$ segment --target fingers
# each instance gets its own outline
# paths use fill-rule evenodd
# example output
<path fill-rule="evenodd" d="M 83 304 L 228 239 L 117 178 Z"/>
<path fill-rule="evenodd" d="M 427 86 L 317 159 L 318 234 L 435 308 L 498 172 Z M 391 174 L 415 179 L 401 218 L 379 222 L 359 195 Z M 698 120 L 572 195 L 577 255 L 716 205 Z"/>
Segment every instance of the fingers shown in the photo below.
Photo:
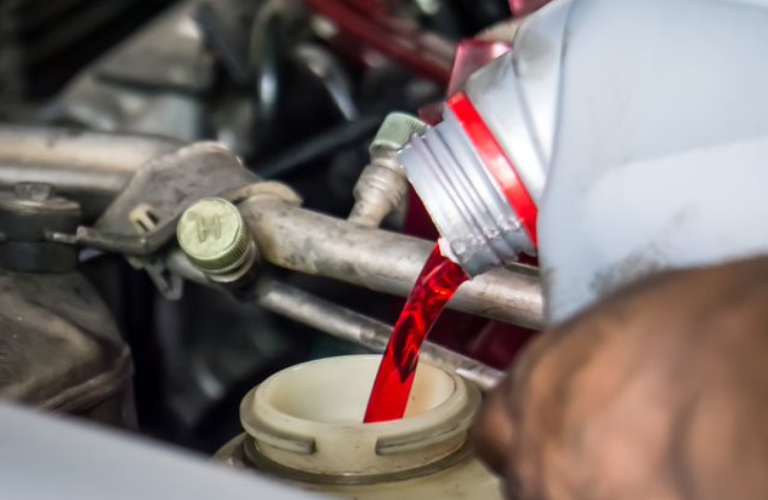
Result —
<path fill-rule="evenodd" d="M 501 475 L 508 469 L 509 458 L 514 448 L 515 434 L 514 424 L 508 412 L 504 388 L 500 387 L 491 393 L 476 420 L 471 432 L 477 454 L 496 474 Z"/>
<path fill-rule="evenodd" d="M 679 403 L 702 386 L 714 388 L 729 381 L 744 389 L 751 381 L 768 380 L 759 376 L 765 363 L 750 363 L 749 359 L 765 359 L 766 343 L 768 258 L 714 268 L 664 273 L 614 294 L 556 328 L 542 334 L 519 356 L 507 378 L 489 395 L 471 430 L 478 456 L 504 480 L 509 498 L 587 498 L 576 489 L 597 490 L 595 485 L 618 492 L 637 479 L 647 488 L 669 488 L 664 482 L 666 462 L 657 459 L 657 450 L 664 448 Z M 628 467 L 614 456 L 631 455 L 636 462 Z M 744 376 L 735 376 L 752 366 Z M 728 397 L 732 397 L 736 390 L 728 390 Z"/>
<path fill-rule="evenodd" d="M 510 369 L 507 376 L 488 396 L 475 421 L 471 434 L 477 454 L 493 472 L 502 476 L 506 475 L 512 466 L 512 460 L 519 436 L 518 420 L 521 416 L 521 405 L 514 402 L 519 399 L 520 388 L 526 386 L 530 371 L 534 369 L 542 355 L 546 353 L 551 342 L 551 334 L 542 334 L 529 345 Z"/>

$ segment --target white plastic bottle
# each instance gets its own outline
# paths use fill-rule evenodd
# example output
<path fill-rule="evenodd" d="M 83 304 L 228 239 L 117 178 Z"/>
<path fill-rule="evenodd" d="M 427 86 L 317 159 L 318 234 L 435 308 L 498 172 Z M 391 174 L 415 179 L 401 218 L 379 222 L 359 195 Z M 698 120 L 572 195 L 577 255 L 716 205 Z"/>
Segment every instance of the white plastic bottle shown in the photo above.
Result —
<path fill-rule="evenodd" d="M 768 233 L 760 224 L 767 219 L 768 151 L 768 8 L 766 2 L 743 0 L 556 0 L 522 22 L 513 43 L 513 50 L 473 75 L 463 92 L 449 99 L 443 122 L 415 138 L 399 157 L 455 260 L 472 276 L 516 259 L 521 252 L 538 255 L 544 280 L 548 318 L 553 323 L 564 321 L 608 292 L 660 269 L 699 266 L 768 252 Z"/>
<path fill-rule="evenodd" d="M 245 433 L 224 446 L 217 454 L 217 458 L 237 467 L 256 470 L 300 487 L 342 498 L 362 500 L 502 500 L 500 484 L 471 453 L 466 432 L 481 401 L 479 390 L 464 379 L 424 362 L 419 364 L 405 419 L 368 425 L 362 423 L 368 398 L 381 357 L 365 355 L 331 358 L 302 364 L 275 374 L 249 393 L 241 404 L 241 419 Z"/>

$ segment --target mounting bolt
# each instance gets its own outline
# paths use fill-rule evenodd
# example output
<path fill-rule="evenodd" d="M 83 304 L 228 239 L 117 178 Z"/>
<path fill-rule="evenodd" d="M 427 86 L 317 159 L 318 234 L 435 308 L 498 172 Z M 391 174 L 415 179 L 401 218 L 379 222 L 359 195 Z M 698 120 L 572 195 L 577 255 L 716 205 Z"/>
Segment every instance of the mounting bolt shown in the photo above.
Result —
<path fill-rule="evenodd" d="M 68 273 L 74 271 L 78 264 L 78 248 L 71 243 L 82 217 L 81 206 L 76 202 L 56 196 L 52 186 L 40 183 L 20 183 L 15 185 L 13 193 L 5 191 L 0 194 L 0 269 L 18 272 L 41 273 Z"/>
<path fill-rule="evenodd" d="M 190 207 L 182 214 L 177 227 L 177 239 L 181 248 L 192 264 L 207 276 L 212 281 L 223 283 L 230 283 L 237 280 L 248 272 L 254 263 L 256 255 L 256 248 L 243 219 L 237 208 L 231 203 L 223 199 L 215 198 L 201 199 Z"/>

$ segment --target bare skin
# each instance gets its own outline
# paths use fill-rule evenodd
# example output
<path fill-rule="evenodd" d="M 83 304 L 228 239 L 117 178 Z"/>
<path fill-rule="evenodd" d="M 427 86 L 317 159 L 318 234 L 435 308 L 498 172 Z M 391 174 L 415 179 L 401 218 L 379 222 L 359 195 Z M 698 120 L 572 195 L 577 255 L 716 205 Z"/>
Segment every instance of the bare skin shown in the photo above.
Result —
<path fill-rule="evenodd" d="M 705 269 L 666 273 L 624 290 L 564 325 L 540 336 L 515 365 L 504 383 L 490 396 L 473 430 L 479 453 L 503 479 L 509 499 L 532 500 L 753 500 L 768 498 L 768 257 Z"/>

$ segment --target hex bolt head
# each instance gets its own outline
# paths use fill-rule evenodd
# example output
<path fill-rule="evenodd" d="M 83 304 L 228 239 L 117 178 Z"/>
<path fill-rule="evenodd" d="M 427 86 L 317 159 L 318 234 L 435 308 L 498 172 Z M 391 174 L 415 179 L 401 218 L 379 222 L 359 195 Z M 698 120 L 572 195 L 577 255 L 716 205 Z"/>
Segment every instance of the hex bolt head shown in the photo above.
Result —
<path fill-rule="evenodd" d="M 407 145 L 413 135 L 422 133 L 427 129 L 427 125 L 422 121 L 408 114 L 399 112 L 395 112 L 389 114 L 384 120 L 373 141 L 370 148 L 372 152 L 379 149 L 388 149 L 396 151 Z"/>
<path fill-rule="evenodd" d="M 208 275 L 219 276 L 234 275 L 251 262 L 255 250 L 255 246 L 249 234 L 243 218 L 236 207 L 226 200 L 217 198 L 201 199 L 190 207 L 182 214 L 177 227 L 177 237 L 180 247 L 197 268 Z"/>

